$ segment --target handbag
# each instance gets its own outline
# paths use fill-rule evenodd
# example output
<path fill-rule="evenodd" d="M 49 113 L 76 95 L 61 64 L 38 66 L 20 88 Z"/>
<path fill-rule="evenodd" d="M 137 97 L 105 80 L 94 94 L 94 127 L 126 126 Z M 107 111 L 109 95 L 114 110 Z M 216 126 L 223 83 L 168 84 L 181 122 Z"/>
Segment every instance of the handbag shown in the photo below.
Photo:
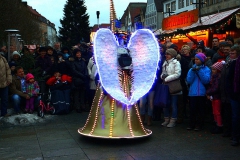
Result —
<path fill-rule="evenodd" d="M 158 83 L 156 87 L 155 93 L 154 96 L 154 102 L 153 100 L 154 106 L 156 106 L 162 108 L 166 108 L 170 106 L 170 96 L 169 89 L 168 85 Z"/>
<path fill-rule="evenodd" d="M 169 93 L 171 94 L 175 94 L 182 91 L 182 87 L 181 84 L 180 79 L 177 79 L 169 82 L 165 82 L 166 86 L 167 84 L 169 88 Z"/>

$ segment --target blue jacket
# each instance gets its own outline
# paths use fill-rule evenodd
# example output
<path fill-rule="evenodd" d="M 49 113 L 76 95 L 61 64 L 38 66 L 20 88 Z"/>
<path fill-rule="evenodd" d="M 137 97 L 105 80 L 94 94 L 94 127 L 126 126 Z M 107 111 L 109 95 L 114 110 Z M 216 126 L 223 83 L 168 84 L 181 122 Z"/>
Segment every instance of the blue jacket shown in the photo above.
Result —
<path fill-rule="evenodd" d="M 205 66 L 199 66 L 201 67 L 197 70 L 194 70 L 195 67 L 196 69 L 196 65 L 193 65 L 193 68 L 190 69 L 187 75 L 187 82 L 190 86 L 189 92 L 189 96 L 205 96 L 206 94 L 206 90 L 205 85 L 210 83 L 211 72 L 209 68 Z M 199 77 L 197 75 L 198 73 Z M 199 78 L 200 76 L 200 80 Z"/>

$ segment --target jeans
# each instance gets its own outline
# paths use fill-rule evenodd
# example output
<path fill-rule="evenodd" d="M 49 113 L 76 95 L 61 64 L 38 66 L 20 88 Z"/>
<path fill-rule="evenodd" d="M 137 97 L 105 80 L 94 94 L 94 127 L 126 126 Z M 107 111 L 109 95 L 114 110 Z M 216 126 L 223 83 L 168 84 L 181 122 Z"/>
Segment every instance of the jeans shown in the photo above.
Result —
<path fill-rule="evenodd" d="M 4 88 L 0 88 L 0 92 L 1 106 L 0 104 L 1 108 L 1 116 L 3 116 L 7 114 L 8 100 L 8 86 Z"/>
<path fill-rule="evenodd" d="M 171 118 L 177 118 L 177 105 L 178 95 L 172 95 L 170 96 L 171 100 L 171 106 L 172 114 Z M 163 108 L 164 116 L 165 117 L 170 117 L 170 108 Z"/>
<path fill-rule="evenodd" d="M 13 96 L 12 94 L 12 98 L 11 96 L 12 100 L 13 106 L 16 113 L 20 112 L 21 108 L 20 107 L 21 103 L 25 103 L 26 101 L 26 99 L 16 94 L 14 94 Z M 39 104 L 40 98 L 40 96 L 36 97 L 35 96 L 34 103 L 35 104 Z"/>
<path fill-rule="evenodd" d="M 236 101 L 231 99 L 232 115 L 232 136 L 234 140 L 239 140 L 240 136 L 240 105 L 239 101 Z"/>
<path fill-rule="evenodd" d="M 148 116 L 152 116 L 153 114 L 153 105 L 154 91 L 150 91 L 150 92 L 141 98 L 139 103 L 140 113 L 141 115 L 145 115 L 146 113 L 146 109 L 147 111 Z M 147 104 L 147 110 L 146 107 L 146 102 Z M 148 104 L 147 102 L 148 100 Z"/>

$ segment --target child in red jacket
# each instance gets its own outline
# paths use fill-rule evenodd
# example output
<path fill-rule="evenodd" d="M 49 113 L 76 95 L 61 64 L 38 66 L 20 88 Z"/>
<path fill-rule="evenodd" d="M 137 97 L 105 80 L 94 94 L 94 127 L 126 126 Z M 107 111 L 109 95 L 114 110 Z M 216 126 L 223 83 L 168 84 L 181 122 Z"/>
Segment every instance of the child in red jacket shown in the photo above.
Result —
<path fill-rule="evenodd" d="M 68 84 L 72 82 L 72 77 L 71 77 L 67 75 L 63 75 L 65 74 L 61 75 L 59 72 L 55 72 L 53 76 L 49 78 L 47 82 L 46 83 L 47 85 L 52 86 L 59 84 Z"/>

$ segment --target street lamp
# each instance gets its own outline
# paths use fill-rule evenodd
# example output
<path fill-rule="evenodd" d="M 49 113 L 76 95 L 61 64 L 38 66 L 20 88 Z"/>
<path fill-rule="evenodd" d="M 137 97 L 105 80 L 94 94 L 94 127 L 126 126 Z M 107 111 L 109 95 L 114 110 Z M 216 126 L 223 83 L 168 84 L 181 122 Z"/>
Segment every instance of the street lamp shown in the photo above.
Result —
<path fill-rule="evenodd" d="M 99 19 L 100 11 L 96 11 L 97 17 L 98 28 L 99 30 Z"/>
<path fill-rule="evenodd" d="M 9 62 L 11 57 L 10 52 L 10 36 L 12 33 L 16 33 L 20 30 L 12 29 L 8 29 L 4 31 L 7 32 L 8 32 L 8 60 Z"/>

